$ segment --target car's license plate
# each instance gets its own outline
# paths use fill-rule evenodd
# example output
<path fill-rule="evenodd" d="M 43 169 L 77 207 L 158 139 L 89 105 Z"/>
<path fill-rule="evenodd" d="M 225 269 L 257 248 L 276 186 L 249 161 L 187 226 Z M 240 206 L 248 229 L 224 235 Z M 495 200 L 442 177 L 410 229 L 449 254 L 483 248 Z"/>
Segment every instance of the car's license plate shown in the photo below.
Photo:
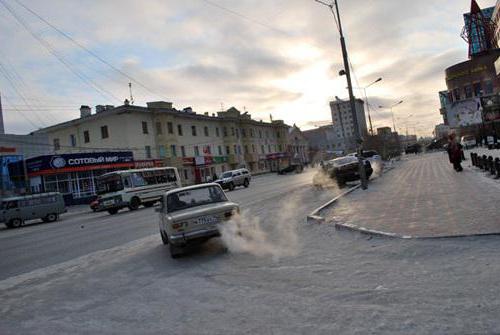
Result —
<path fill-rule="evenodd" d="M 215 224 L 219 221 L 218 220 L 216 217 L 212 216 L 205 216 L 207 217 L 202 217 L 197 219 L 197 224 L 200 225 L 204 225 Z"/>

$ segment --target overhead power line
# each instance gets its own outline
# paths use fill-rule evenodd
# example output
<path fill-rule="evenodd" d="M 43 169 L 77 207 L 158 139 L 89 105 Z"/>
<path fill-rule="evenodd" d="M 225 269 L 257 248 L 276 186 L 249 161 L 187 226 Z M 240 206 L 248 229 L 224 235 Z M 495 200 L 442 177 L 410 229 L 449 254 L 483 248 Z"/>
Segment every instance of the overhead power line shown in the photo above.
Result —
<path fill-rule="evenodd" d="M 16 20 L 19 23 L 27 30 L 30 34 L 34 38 L 65 66 L 66 68 L 81 80 L 88 85 L 93 88 L 102 96 L 106 99 L 110 97 L 118 101 L 121 101 L 121 99 L 117 97 L 110 92 L 103 88 L 92 80 L 76 69 L 60 55 L 58 53 L 52 46 L 49 42 L 45 40 L 36 34 L 31 28 L 4 0 L 0 0 L 0 2 L 9 12 Z"/>
<path fill-rule="evenodd" d="M 140 81 L 129 74 L 111 64 L 93 51 L 89 49 L 85 46 L 73 38 L 68 34 L 57 27 L 32 9 L 27 6 L 18 0 L 14 0 L 26 10 L 35 16 L 41 21 L 53 29 L 58 33 L 89 54 L 95 58 L 121 75 L 132 81 L 155 96 L 162 97 L 162 95 L 156 92 L 148 87 Z"/>

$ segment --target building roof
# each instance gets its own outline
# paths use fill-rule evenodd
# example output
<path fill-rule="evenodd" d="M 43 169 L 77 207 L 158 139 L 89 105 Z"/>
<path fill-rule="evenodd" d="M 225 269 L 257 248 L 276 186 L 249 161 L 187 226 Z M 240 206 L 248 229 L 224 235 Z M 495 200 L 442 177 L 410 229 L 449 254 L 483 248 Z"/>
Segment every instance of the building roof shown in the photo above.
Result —
<path fill-rule="evenodd" d="M 49 132 L 83 124 L 91 120 L 95 120 L 105 118 L 112 115 L 130 113 L 163 113 L 181 117 L 202 120 L 235 121 L 263 126 L 274 126 L 289 127 L 281 120 L 276 120 L 271 123 L 261 121 L 253 120 L 248 112 L 241 114 L 240 111 L 233 107 L 224 112 L 218 112 L 218 116 L 212 116 L 193 112 L 191 108 L 186 108 L 184 111 L 166 107 L 171 103 L 159 102 L 155 102 L 153 103 L 148 103 L 148 107 L 129 105 L 123 105 L 109 109 L 84 117 L 79 118 L 64 122 L 34 131 L 34 134 Z"/>

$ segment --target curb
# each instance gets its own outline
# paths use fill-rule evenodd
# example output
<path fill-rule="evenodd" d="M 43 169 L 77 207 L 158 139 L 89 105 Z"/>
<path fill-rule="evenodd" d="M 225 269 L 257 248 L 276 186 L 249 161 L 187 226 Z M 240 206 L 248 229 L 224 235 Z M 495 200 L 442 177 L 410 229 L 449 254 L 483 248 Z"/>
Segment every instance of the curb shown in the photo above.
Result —
<path fill-rule="evenodd" d="M 338 223 L 334 223 L 336 229 L 341 230 L 347 230 L 367 235 L 383 237 L 388 238 L 403 239 L 408 240 L 432 240 L 441 239 L 464 238 L 474 237 L 493 236 L 500 236 L 500 232 L 496 233 L 482 233 L 466 234 L 452 235 L 430 236 L 418 236 L 404 235 L 393 233 L 384 232 L 357 226 L 352 224 L 344 223 Z"/>
<path fill-rule="evenodd" d="M 306 218 L 306 223 L 323 223 L 327 220 L 326 219 L 320 215 L 320 212 L 326 208 L 332 205 L 336 202 L 341 198 L 351 193 L 357 189 L 361 187 L 361 184 L 358 184 L 353 187 L 337 196 L 328 202 L 319 207 L 309 214 Z M 392 164 L 388 167 L 384 168 L 383 174 L 387 173 L 395 168 L 394 164 Z"/>
<path fill-rule="evenodd" d="M 342 193 L 323 205 L 316 209 L 306 217 L 306 223 L 320 223 L 325 222 L 325 218 L 320 215 L 320 212 L 326 208 L 330 206 L 336 202 L 341 198 L 351 193 L 362 186 L 359 184 Z"/>

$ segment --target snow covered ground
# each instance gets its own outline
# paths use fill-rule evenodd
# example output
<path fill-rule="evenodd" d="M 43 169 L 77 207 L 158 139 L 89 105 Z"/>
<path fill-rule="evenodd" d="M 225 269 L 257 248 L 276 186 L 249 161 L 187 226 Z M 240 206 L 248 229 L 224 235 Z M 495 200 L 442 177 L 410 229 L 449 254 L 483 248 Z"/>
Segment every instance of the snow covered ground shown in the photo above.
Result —
<path fill-rule="evenodd" d="M 480 334 L 500 332 L 499 311 L 500 237 L 491 237 L 414 241 L 380 238 L 335 230 L 332 225 L 305 225 L 305 215 L 332 196 L 333 191 L 317 191 L 308 186 L 253 202 L 246 210 L 266 234 L 264 238 L 255 235 L 256 248 L 226 252 L 220 240 L 213 240 L 178 260 L 171 260 L 157 233 L 106 249 L 94 251 L 65 261 L 0 280 L 0 334 L 316 334 Z M 284 239 L 280 234 L 284 228 L 287 232 Z"/>

